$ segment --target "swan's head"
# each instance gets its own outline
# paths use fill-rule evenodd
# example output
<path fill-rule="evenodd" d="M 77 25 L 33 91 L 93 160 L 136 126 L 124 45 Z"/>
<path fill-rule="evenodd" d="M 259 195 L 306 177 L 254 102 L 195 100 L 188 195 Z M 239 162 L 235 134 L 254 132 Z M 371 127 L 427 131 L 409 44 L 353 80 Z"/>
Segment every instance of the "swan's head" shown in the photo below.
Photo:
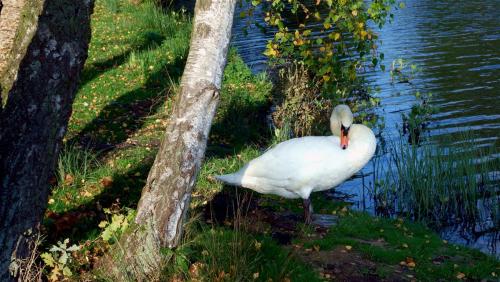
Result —
<path fill-rule="evenodd" d="M 348 136 L 349 130 L 353 122 L 353 115 L 350 109 L 347 105 L 337 105 L 333 110 L 330 120 L 330 127 L 333 134 L 340 137 L 341 141 L 341 145 L 342 149 L 346 149 L 348 145 L 349 139 L 348 141 Z"/>

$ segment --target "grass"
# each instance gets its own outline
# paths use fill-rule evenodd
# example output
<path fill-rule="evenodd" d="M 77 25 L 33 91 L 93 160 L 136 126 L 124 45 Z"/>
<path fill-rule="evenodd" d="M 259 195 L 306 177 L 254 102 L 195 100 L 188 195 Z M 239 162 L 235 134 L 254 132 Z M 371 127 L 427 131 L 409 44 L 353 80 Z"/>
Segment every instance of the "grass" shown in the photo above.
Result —
<path fill-rule="evenodd" d="M 387 163 L 379 163 L 374 190 L 374 194 L 382 208 L 392 210 L 405 215 L 415 220 L 436 226 L 456 223 L 457 221 L 474 223 L 490 219 L 497 229 L 500 221 L 498 198 L 499 189 L 497 184 L 500 177 L 500 160 L 491 156 L 497 155 L 492 147 L 477 148 L 474 143 L 474 138 L 468 134 L 463 134 L 452 140 L 443 140 L 436 144 L 425 144 L 421 146 L 409 145 L 402 141 L 390 149 L 390 158 Z"/>
<path fill-rule="evenodd" d="M 365 258 L 378 263 L 378 267 L 383 272 L 390 268 L 408 272 L 420 281 L 456 280 L 462 272 L 468 279 L 475 280 L 496 281 L 500 268 L 500 263 L 495 258 L 486 256 L 478 251 L 450 244 L 440 238 L 430 230 L 422 225 L 399 219 L 374 218 L 366 213 L 348 212 L 340 217 L 339 224 L 331 228 L 323 239 L 306 241 L 304 248 L 317 246 L 322 250 L 328 250 L 340 246 L 350 246 L 352 251 L 361 253 Z M 415 265 L 410 264 L 412 261 Z"/>
<path fill-rule="evenodd" d="M 178 277 L 180 272 L 186 280 L 194 279 L 201 279 L 205 281 L 285 281 L 320 281 L 318 274 L 313 271 L 312 267 L 299 260 L 288 250 L 279 245 L 269 237 L 247 233 L 237 228 L 218 227 L 212 228 L 204 225 L 197 233 L 191 242 L 183 245 L 176 253 L 176 260 L 169 265 L 177 268 L 177 271 L 171 271 L 167 276 L 175 272 Z M 193 265 L 197 271 L 193 271 Z"/>
<path fill-rule="evenodd" d="M 97 0 L 92 22 L 92 40 L 65 142 L 66 146 L 61 155 L 44 224 L 47 236 L 46 247 L 66 238 L 81 246 L 81 250 L 73 253 L 74 261 L 72 272 L 83 279 L 90 277 L 97 259 L 107 251 L 111 242 L 102 241 L 103 230 L 97 226 L 110 215 L 126 214 L 135 208 L 166 126 L 166 120 L 185 62 L 191 25 L 189 18 L 181 13 L 161 10 L 151 2 L 132 4 L 124 0 Z M 194 227 L 185 235 L 185 243 L 172 253 L 164 252 L 173 259 L 164 271 L 164 275 L 171 278 L 230 281 L 269 281 L 321 281 L 321 273 L 313 262 L 304 260 L 301 250 L 279 244 L 272 238 L 274 225 L 268 222 L 256 221 L 242 225 L 237 222 L 255 220 L 254 213 L 279 214 L 288 211 L 302 215 L 301 201 L 254 194 L 251 210 L 247 215 L 237 215 L 237 220 L 221 222 L 192 217 Z M 216 204 L 215 197 L 226 194 L 232 199 L 235 194 L 234 187 L 225 187 L 213 180 L 213 175 L 235 171 L 247 161 L 257 156 L 279 136 L 274 137 L 265 120 L 272 100 L 272 85 L 264 75 L 254 75 L 239 57 L 236 51 L 232 49 L 225 72 L 220 104 L 212 129 L 205 159 L 193 195 L 191 214 L 202 213 Z M 405 253 L 400 251 L 403 238 L 396 238 L 397 230 L 392 221 L 372 218 L 363 214 L 345 212 L 347 204 L 333 202 L 317 192 L 312 198 L 316 212 L 341 215 L 340 225 L 329 231 L 323 239 L 307 237 L 315 234 L 314 230 L 299 225 L 293 233 L 298 244 L 319 244 L 326 249 L 347 242 L 369 259 L 380 265 L 377 271 L 379 278 L 392 272 L 391 264 L 399 265 L 399 260 Z M 449 252 L 451 261 L 462 258 L 474 258 L 475 266 L 469 271 L 466 265 L 459 264 L 466 276 L 487 278 L 498 268 L 491 257 L 464 248 L 454 251 L 455 246 L 440 244 Z M 420 225 L 410 225 L 419 230 L 407 244 L 416 252 L 426 244 L 427 235 L 435 245 L 439 240 L 435 234 Z M 379 231 L 380 225 L 392 235 L 386 239 L 388 245 L 378 250 L 362 244 L 355 239 L 373 237 Z M 452 277 L 449 268 L 437 269 L 434 277 Z M 426 253 L 421 256 L 413 255 L 417 260 L 417 271 Z"/>

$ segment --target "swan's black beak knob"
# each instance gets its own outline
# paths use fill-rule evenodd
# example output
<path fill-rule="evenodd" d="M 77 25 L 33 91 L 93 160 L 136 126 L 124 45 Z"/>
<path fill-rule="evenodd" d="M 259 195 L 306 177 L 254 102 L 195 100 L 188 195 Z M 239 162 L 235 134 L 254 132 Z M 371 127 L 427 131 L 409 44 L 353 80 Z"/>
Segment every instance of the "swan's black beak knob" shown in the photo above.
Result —
<path fill-rule="evenodd" d="M 341 134 L 340 138 L 341 144 L 340 144 L 342 149 L 345 150 L 347 148 L 348 144 L 348 137 L 349 127 L 347 127 L 347 128 L 342 125 L 341 126 Z"/>

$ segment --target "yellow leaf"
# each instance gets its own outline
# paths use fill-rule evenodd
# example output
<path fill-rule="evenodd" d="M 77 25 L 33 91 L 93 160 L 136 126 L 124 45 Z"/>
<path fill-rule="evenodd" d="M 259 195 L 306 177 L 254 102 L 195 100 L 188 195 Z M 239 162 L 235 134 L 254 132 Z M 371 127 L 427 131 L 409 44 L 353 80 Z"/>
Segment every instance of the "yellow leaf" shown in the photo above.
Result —
<path fill-rule="evenodd" d="M 255 241 L 254 245 L 256 249 L 256 250 L 260 250 L 261 248 L 261 243 L 257 241 Z"/>
<path fill-rule="evenodd" d="M 101 221 L 98 226 L 100 228 L 104 228 L 110 223 L 106 221 L 105 221 Z"/>
<path fill-rule="evenodd" d="M 466 275 L 464 273 L 460 272 L 458 272 L 458 274 L 456 276 L 457 279 L 462 279 L 466 277 Z"/>
<path fill-rule="evenodd" d="M 54 269 L 53 268 L 49 277 L 49 281 L 59 281 L 59 276 L 61 276 L 61 274 L 60 269 L 56 266 Z"/>

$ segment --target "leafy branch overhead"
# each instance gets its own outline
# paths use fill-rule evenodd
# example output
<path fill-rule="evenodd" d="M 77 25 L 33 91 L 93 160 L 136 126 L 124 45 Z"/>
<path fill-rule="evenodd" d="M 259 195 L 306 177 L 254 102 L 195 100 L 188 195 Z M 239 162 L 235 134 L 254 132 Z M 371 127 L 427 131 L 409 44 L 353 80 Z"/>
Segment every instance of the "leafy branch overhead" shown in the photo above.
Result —
<path fill-rule="evenodd" d="M 317 0 L 313 1 L 293 0 L 253 0 L 251 8 L 243 16 L 252 17 L 256 8 L 259 4 L 265 7 L 264 20 L 268 28 L 275 31 L 273 39 L 268 41 L 265 53 L 273 63 L 282 64 L 288 61 L 293 61 L 302 63 L 315 72 L 315 76 L 322 84 L 325 90 L 335 93 L 341 93 L 345 86 L 356 80 L 358 69 L 366 65 L 366 62 L 371 62 L 372 66 L 377 66 L 383 55 L 376 52 L 378 35 L 373 28 L 382 26 L 388 17 L 392 17 L 391 10 L 397 0 L 374 0 L 370 1 L 356 0 Z"/>

